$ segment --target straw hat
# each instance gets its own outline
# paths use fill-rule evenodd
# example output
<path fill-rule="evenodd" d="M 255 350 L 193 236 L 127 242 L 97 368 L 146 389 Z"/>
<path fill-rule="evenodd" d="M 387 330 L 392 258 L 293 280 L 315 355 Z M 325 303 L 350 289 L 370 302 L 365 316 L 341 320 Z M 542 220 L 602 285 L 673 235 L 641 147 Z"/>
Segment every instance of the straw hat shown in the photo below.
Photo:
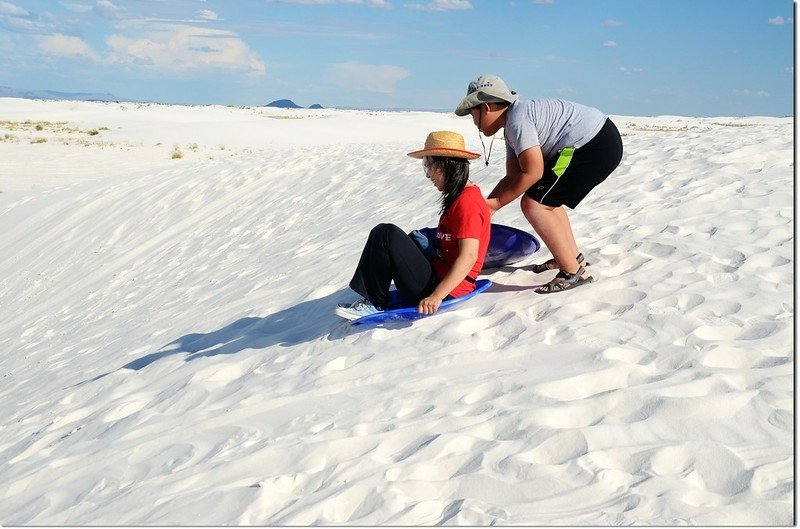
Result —
<path fill-rule="evenodd" d="M 466 159 L 475 159 L 480 157 L 480 154 L 465 150 L 465 142 L 463 136 L 455 132 L 447 131 L 436 131 L 429 134 L 426 140 L 424 149 L 408 153 L 408 156 L 419 159 L 429 156 L 435 156 Z"/>
<path fill-rule="evenodd" d="M 455 114 L 459 116 L 464 116 L 470 113 L 471 109 L 483 103 L 503 102 L 514 103 L 518 97 L 516 92 L 509 90 L 505 82 L 499 77 L 495 75 L 482 75 L 469 83 L 467 93 L 455 110 Z"/>

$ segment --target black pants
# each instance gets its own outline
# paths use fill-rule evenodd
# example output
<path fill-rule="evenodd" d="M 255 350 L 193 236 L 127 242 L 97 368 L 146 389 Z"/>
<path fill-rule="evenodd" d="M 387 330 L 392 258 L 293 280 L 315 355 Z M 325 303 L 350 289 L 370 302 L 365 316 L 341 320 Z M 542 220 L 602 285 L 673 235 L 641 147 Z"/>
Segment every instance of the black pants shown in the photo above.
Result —
<path fill-rule="evenodd" d="M 592 189 L 602 182 L 618 167 L 623 155 L 623 144 L 619 131 L 610 119 L 606 119 L 605 124 L 592 140 L 574 151 L 571 160 L 561 176 L 557 175 L 553 169 L 560 155 L 555 155 L 546 161 L 542 178 L 525 192 L 527 196 L 544 205 L 555 207 L 564 205 L 573 209 L 585 198 Z"/>
<path fill-rule="evenodd" d="M 400 228 L 392 224 L 379 224 L 371 230 L 350 285 L 353 290 L 367 299 L 378 308 L 385 309 L 388 303 L 390 285 L 393 280 L 399 294 L 406 302 L 414 304 L 432 293 L 439 280 L 429 261 L 412 239 Z"/>

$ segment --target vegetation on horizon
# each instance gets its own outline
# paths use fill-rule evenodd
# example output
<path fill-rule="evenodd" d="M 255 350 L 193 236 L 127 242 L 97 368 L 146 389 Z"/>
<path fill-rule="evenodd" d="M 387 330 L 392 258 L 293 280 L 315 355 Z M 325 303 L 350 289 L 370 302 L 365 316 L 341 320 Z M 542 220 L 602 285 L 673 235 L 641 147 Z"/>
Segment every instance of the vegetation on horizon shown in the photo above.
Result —
<path fill-rule="evenodd" d="M 70 125 L 66 122 L 59 122 L 24 120 L 25 121 L 0 120 L 0 141 L 5 142 L 19 143 L 23 138 L 33 144 L 46 143 L 50 140 L 60 140 L 64 145 L 76 142 L 85 145 L 94 144 L 83 139 L 74 137 L 74 135 L 87 135 L 91 137 L 97 136 L 103 131 L 110 130 L 105 126 L 89 129 L 83 129 Z M 42 136 L 43 133 L 52 135 L 50 137 Z"/>

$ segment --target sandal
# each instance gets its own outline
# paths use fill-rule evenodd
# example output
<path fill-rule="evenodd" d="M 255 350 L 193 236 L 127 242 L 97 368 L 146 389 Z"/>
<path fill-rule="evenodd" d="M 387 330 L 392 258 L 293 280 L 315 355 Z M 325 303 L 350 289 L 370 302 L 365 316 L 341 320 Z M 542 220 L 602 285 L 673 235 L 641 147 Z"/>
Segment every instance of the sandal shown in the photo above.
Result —
<path fill-rule="evenodd" d="M 567 273 L 562 271 L 558 273 L 554 279 L 547 283 L 534 288 L 534 291 L 539 294 L 543 294 L 560 292 L 574 288 L 581 285 L 593 282 L 594 278 L 591 276 L 584 278 L 581 277 L 585 270 L 582 265 L 574 274 Z"/>
<path fill-rule="evenodd" d="M 539 264 L 535 264 L 531 266 L 530 270 L 537 274 L 550 270 L 558 269 L 558 264 L 554 257 L 545 262 Z M 584 262 L 584 257 L 582 253 L 579 253 L 576 259 L 579 265 Z M 587 263 L 583 266 L 589 266 L 589 263 Z"/>

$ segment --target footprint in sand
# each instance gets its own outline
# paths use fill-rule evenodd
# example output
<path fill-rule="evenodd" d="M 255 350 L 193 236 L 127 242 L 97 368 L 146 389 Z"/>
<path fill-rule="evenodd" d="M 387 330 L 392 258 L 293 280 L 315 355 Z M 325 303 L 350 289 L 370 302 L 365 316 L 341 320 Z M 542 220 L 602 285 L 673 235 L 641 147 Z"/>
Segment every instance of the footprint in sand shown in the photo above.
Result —
<path fill-rule="evenodd" d="M 393 481 L 414 481 L 437 482 L 445 481 L 457 475 L 460 469 L 464 467 L 465 463 L 463 458 L 455 457 L 438 457 L 434 460 L 408 464 L 400 468 L 395 468 L 388 470 L 385 474 L 386 479 Z"/>
<path fill-rule="evenodd" d="M 732 497 L 750 488 L 753 472 L 746 469 L 743 460 L 724 446 L 711 443 L 685 443 L 680 445 L 659 449 L 652 456 L 649 463 L 650 472 L 657 476 L 679 476 L 687 482 L 696 482 L 706 491 L 726 497 Z M 684 500 L 691 498 L 693 491 L 684 489 Z"/>
<path fill-rule="evenodd" d="M 757 247 L 753 249 L 753 255 L 749 256 L 746 261 L 742 266 L 748 269 L 770 269 L 779 267 L 792 263 L 789 259 L 771 253 L 766 249 Z"/>
<path fill-rule="evenodd" d="M 618 347 L 611 347 L 606 349 L 601 353 L 603 357 L 611 360 L 615 360 L 631 364 L 646 365 L 652 362 L 657 356 L 655 352 L 651 350 L 636 349 L 628 346 L 620 346 Z"/>
<path fill-rule="evenodd" d="M 555 429 L 569 429 L 586 427 L 599 423 L 607 412 L 600 404 L 587 399 L 547 406 L 541 406 L 530 412 L 529 417 L 533 425 Z"/>
<path fill-rule="evenodd" d="M 463 404 L 471 405 L 485 400 L 489 400 L 501 394 L 502 394 L 502 384 L 498 381 L 490 381 L 478 385 L 460 399 Z"/>
<path fill-rule="evenodd" d="M 742 304 L 736 301 L 726 300 L 710 300 L 700 306 L 687 311 L 688 314 L 699 319 L 714 318 L 724 318 L 738 314 L 742 308 Z"/>
<path fill-rule="evenodd" d="M 761 352 L 751 349 L 743 349 L 724 343 L 709 346 L 704 352 L 700 358 L 701 364 L 713 368 L 736 369 L 748 369 L 756 366 L 763 358 Z"/>
<path fill-rule="evenodd" d="M 516 313 L 498 310 L 490 310 L 484 315 L 478 315 L 473 317 L 465 318 L 457 323 L 454 327 L 453 333 L 461 335 L 471 335 L 476 338 L 475 347 L 480 350 L 496 351 L 505 347 L 517 340 L 528 329 L 521 317 Z"/>
<path fill-rule="evenodd" d="M 563 401 L 578 401 L 603 392 L 624 388 L 628 386 L 628 378 L 634 366 L 616 366 L 608 368 L 580 374 L 575 376 L 539 384 L 534 388 L 536 392 L 548 397 Z"/>
<path fill-rule="evenodd" d="M 354 424 L 352 431 L 355 436 L 360 437 L 364 437 L 389 432 L 395 429 L 397 425 L 391 424 L 383 424 L 372 422 Z"/>
<path fill-rule="evenodd" d="M 344 370 L 358 362 L 352 357 L 344 356 L 340 356 L 328 362 L 318 370 L 318 375 L 323 376 L 335 372 Z"/>
<path fill-rule="evenodd" d="M 620 398 L 618 403 L 613 408 L 608 411 L 606 418 L 615 420 L 622 424 L 631 424 L 647 420 L 656 415 L 662 406 L 664 401 L 658 397 L 647 397 L 643 399 L 641 396 L 626 395 Z"/>
<path fill-rule="evenodd" d="M 764 339 L 774 335 L 787 326 L 771 321 L 749 321 L 745 323 L 738 340 L 746 340 L 751 341 Z"/>
<path fill-rule="evenodd" d="M 202 382 L 223 383 L 227 383 L 237 379 L 244 375 L 248 370 L 244 362 L 236 362 L 223 365 L 216 364 L 203 369 L 198 370 L 192 377 L 192 381 Z"/>
<path fill-rule="evenodd" d="M 103 420 L 106 422 L 111 422 L 120 420 L 142 410 L 150 404 L 150 399 L 140 398 L 135 398 L 135 399 L 116 405 L 104 415 Z"/>
<path fill-rule="evenodd" d="M 717 249 L 712 255 L 712 261 L 722 265 L 737 269 L 745 262 L 746 258 L 745 254 L 737 250 Z"/>
<path fill-rule="evenodd" d="M 716 318 L 711 321 L 706 320 L 708 324 L 698 326 L 691 334 L 703 341 L 730 341 L 735 340 L 741 335 L 742 331 L 741 327 L 730 321 L 722 318 Z"/>
<path fill-rule="evenodd" d="M 771 412 L 768 418 L 768 423 L 780 429 L 788 432 L 794 430 L 794 416 L 791 410 L 776 409 Z"/>
<path fill-rule="evenodd" d="M 586 438 L 579 430 L 569 429 L 555 434 L 542 442 L 534 448 L 526 452 L 518 454 L 518 459 L 537 464 L 548 465 L 559 465 L 578 458 L 582 456 L 588 452 L 588 444 Z"/>
<path fill-rule="evenodd" d="M 407 421 L 420 418 L 427 415 L 435 409 L 433 405 L 424 405 L 412 406 L 404 406 L 398 409 L 395 413 L 395 418 Z"/>
<path fill-rule="evenodd" d="M 360 519 L 381 509 L 384 503 L 383 497 L 373 486 L 365 484 L 356 484 L 324 501 L 323 508 L 323 517 L 335 523 L 355 523 Z"/>
<path fill-rule="evenodd" d="M 650 261 L 649 258 L 637 255 L 625 253 L 627 254 L 615 258 L 609 259 L 610 266 L 602 266 L 602 274 L 604 278 L 611 278 L 624 275 L 639 269 Z"/>

